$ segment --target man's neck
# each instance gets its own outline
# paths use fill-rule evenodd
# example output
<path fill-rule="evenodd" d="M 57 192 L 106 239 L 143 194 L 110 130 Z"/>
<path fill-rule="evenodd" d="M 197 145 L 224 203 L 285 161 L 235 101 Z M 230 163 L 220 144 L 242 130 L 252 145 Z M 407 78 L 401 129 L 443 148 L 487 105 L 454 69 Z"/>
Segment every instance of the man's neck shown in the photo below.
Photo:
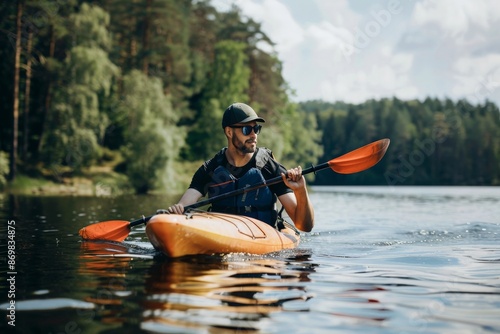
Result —
<path fill-rule="evenodd" d="M 255 153 L 255 152 L 244 153 L 240 151 L 233 147 L 231 147 L 226 150 L 225 154 L 227 159 L 230 164 L 236 167 L 242 167 L 246 165 L 252 158 Z"/>

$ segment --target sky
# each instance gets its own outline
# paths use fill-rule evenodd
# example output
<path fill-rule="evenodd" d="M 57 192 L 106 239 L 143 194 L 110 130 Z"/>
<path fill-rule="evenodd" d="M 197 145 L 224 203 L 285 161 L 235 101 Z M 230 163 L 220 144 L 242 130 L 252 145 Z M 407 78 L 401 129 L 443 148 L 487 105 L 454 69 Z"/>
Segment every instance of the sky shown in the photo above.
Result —
<path fill-rule="evenodd" d="M 500 1 L 495 0 L 228 0 L 212 0 L 212 4 L 220 11 L 226 11 L 234 4 L 240 8 L 244 16 L 249 17 L 262 24 L 262 29 L 276 44 L 272 47 L 266 44 L 257 45 L 263 50 L 276 52 L 283 65 L 283 76 L 293 90 L 292 100 L 298 102 L 315 99 L 333 102 L 361 103 L 369 99 L 391 98 L 396 97 L 400 99 L 450 98 L 454 100 L 465 98 L 474 104 L 482 103 L 487 99 L 500 106 Z"/>

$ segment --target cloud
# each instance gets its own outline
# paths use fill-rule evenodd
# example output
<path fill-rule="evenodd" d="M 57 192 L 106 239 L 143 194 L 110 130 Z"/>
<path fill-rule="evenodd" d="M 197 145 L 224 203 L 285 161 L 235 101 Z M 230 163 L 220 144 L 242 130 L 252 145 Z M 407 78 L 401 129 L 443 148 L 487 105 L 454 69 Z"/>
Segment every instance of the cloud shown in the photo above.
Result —
<path fill-rule="evenodd" d="M 392 50 L 386 49 L 384 52 L 380 53 L 378 59 L 373 62 L 362 64 L 358 64 L 353 68 L 341 69 L 343 68 L 336 68 L 336 73 L 332 76 L 325 76 L 323 81 L 320 84 L 320 94 L 319 98 L 326 100 L 341 100 L 356 103 L 361 103 L 368 99 L 372 98 L 379 99 L 385 97 L 391 97 L 395 96 L 402 99 L 410 99 L 415 97 L 419 90 L 412 84 L 407 70 L 412 67 L 413 57 L 409 54 L 405 54 L 393 55 Z"/>
<path fill-rule="evenodd" d="M 285 76 L 297 90 L 298 95 L 296 100 L 322 99 L 328 101 L 342 100 L 347 102 L 360 103 L 370 98 L 379 98 L 396 96 L 400 98 L 414 98 L 419 91 L 417 87 L 411 83 L 409 73 L 413 64 L 413 55 L 403 52 L 396 52 L 388 41 L 386 36 L 390 31 L 396 11 L 391 13 L 385 8 L 372 9 L 363 16 L 349 8 L 346 1 L 315 1 L 323 14 L 322 20 L 308 25 L 304 34 L 305 38 L 297 48 L 296 53 L 301 55 L 300 59 L 295 58 L 293 63 L 300 66 L 287 67 L 290 63 L 288 57 L 284 55 L 284 70 Z"/>
<path fill-rule="evenodd" d="M 426 0 L 416 3 L 412 19 L 414 24 L 418 26 L 434 25 L 441 29 L 444 33 L 448 33 L 455 37 L 461 35 L 466 34 L 471 28 L 476 27 L 485 30 L 491 26 L 491 22 L 499 18 L 500 13 L 497 1 L 484 1 L 454 0 L 441 0 L 439 1 Z"/>
<path fill-rule="evenodd" d="M 293 18 L 289 10 L 281 1 L 275 0 L 266 0 L 259 2 L 240 0 L 234 1 L 245 15 L 262 24 L 262 30 L 269 35 L 272 41 L 276 43 L 276 50 L 280 53 L 287 52 L 295 47 L 303 41 L 303 29 Z"/>
<path fill-rule="evenodd" d="M 351 30 L 357 25 L 359 24 L 363 17 L 357 13 L 350 8 L 348 1 L 344 0 L 327 1 L 321 0 L 313 1 L 314 5 L 318 7 L 318 10 L 322 13 L 322 17 L 323 21 L 329 22 L 333 25 L 340 27 L 344 27 Z"/>
<path fill-rule="evenodd" d="M 481 102 L 485 99 L 496 100 L 500 97 L 500 54 L 489 54 L 479 57 L 462 57 L 455 62 L 453 67 L 455 71 L 455 84 L 452 89 L 453 94 L 459 96 L 465 96 L 472 102 L 476 103 Z"/>
<path fill-rule="evenodd" d="M 477 0 L 473 2 L 465 0 L 455 1 L 448 0 L 436 1 L 424 0 L 416 4 L 412 15 L 410 28 L 406 38 L 410 40 L 424 42 L 420 44 L 410 42 L 406 44 L 406 51 L 419 52 L 429 64 L 419 64 L 419 68 L 426 66 L 435 68 L 440 70 L 433 78 L 425 78 L 441 83 L 441 87 L 446 87 L 445 93 L 450 97 L 457 99 L 465 97 L 479 103 L 486 99 L 500 101 L 500 40 L 498 36 L 500 29 L 500 5 L 499 1 Z M 431 53 L 423 51 L 423 46 L 431 49 Z"/>
<path fill-rule="evenodd" d="M 311 25 L 306 31 L 306 37 L 312 39 L 319 49 L 329 49 L 340 50 L 345 44 L 349 43 L 352 38 L 351 32 L 347 29 L 342 27 L 336 26 L 329 22 L 324 21 L 315 25 Z"/>
<path fill-rule="evenodd" d="M 403 99 L 434 97 L 459 99 L 465 97 L 488 98 L 500 103 L 500 53 L 500 2 L 496 0 L 411 0 L 405 1 L 391 0 L 381 3 L 321 0 L 301 1 L 275 0 L 218 0 L 214 2 L 236 3 L 243 13 L 261 23 L 264 31 L 276 44 L 275 49 L 283 63 L 283 76 L 296 92 L 295 101 L 314 99 L 360 103 L 370 98 L 397 97 Z"/>

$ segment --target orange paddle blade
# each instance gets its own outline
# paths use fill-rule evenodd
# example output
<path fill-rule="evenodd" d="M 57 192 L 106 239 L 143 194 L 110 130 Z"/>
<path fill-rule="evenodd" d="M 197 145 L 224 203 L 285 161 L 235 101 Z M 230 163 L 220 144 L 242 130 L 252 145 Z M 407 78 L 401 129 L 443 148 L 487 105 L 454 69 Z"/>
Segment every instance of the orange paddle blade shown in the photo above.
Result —
<path fill-rule="evenodd" d="M 118 220 L 113 220 L 115 221 L 110 221 L 93 224 L 80 229 L 79 234 L 83 239 L 88 240 L 110 240 L 120 242 L 124 241 L 130 233 L 130 222 Z"/>
<path fill-rule="evenodd" d="M 329 167 L 335 172 L 343 174 L 351 174 L 366 170 L 379 162 L 384 155 L 390 143 L 390 139 L 382 139 L 362 147 L 331 160 L 328 163 Z"/>

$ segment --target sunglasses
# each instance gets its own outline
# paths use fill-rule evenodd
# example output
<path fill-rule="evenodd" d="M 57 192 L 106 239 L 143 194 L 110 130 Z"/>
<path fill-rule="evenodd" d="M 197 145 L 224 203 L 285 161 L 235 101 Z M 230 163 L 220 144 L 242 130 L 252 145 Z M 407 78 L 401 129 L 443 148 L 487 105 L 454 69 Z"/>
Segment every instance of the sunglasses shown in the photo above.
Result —
<path fill-rule="evenodd" d="M 262 125 L 257 125 L 253 126 L 253 127 L 249 125 L 244 125 L 246 126 L 231 126 L 231 128 L 241 128 L 242 130 L 243 135 L 247 136 L 251 134 L 252 130 L 256 133 L 254 134 L 259 134 L 262 128 Z"/>

